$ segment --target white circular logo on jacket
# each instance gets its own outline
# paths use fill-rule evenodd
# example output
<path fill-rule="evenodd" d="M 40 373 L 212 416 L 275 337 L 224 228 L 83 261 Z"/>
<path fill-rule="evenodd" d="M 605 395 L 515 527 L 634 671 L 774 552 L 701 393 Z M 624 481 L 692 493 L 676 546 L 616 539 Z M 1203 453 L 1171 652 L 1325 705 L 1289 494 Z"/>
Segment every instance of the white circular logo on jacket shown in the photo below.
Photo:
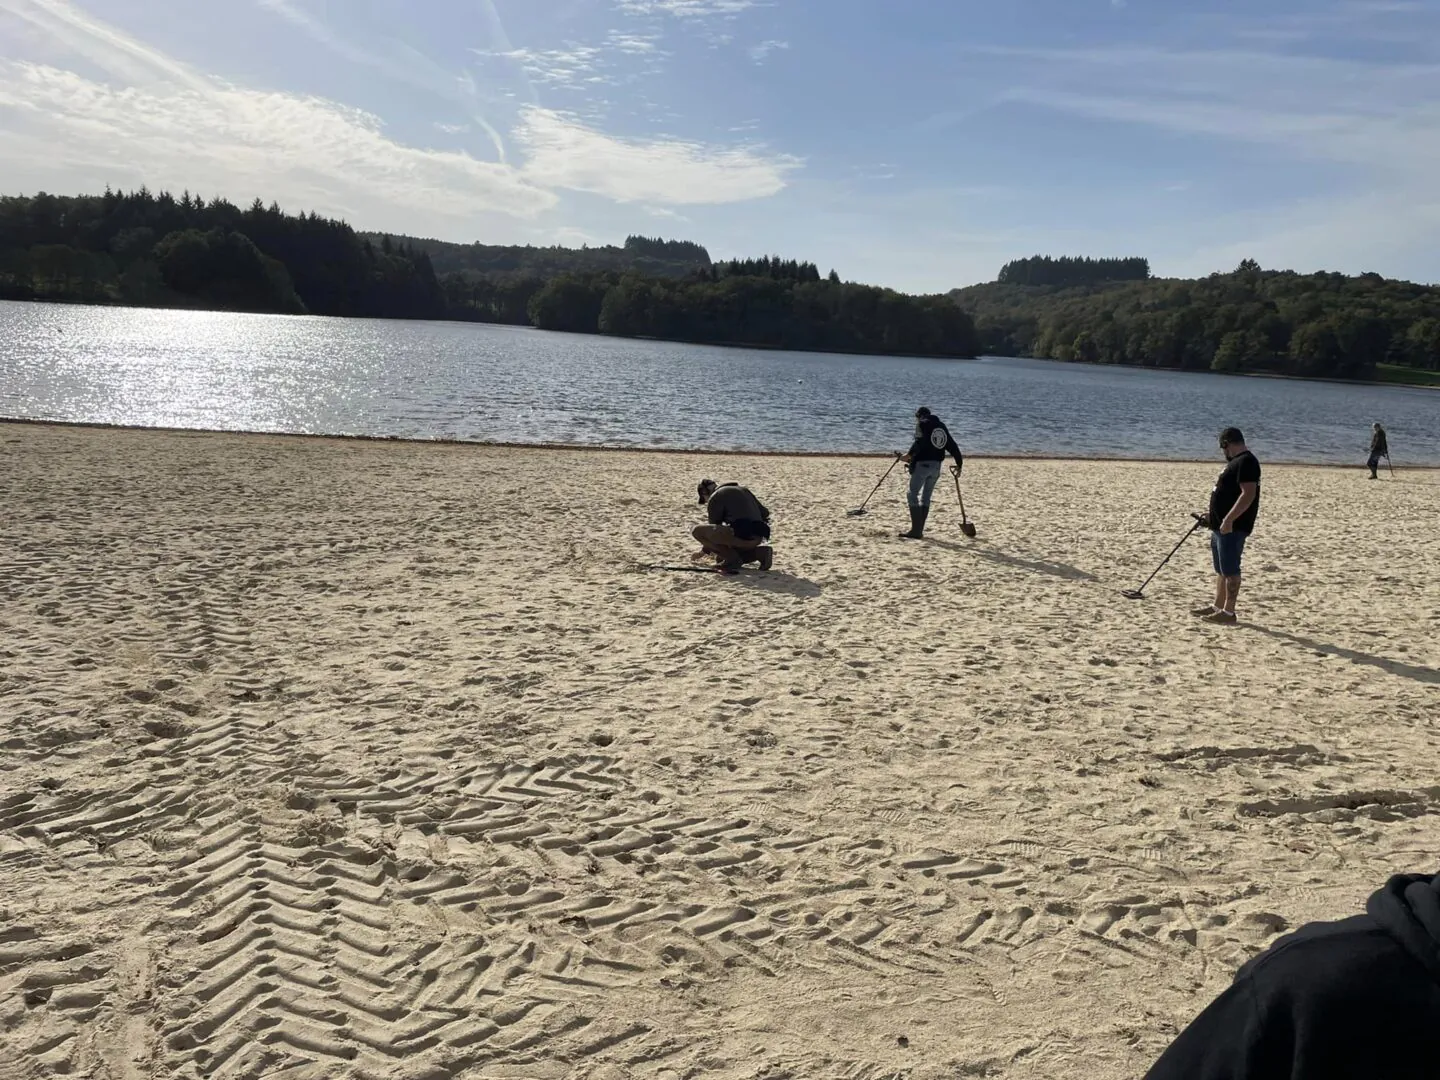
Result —
<path fill-rule="evenodd" d="M 945 429 L 936 427 L 930 434 L 930 440 L 934 449 L 943 450 L 948 445 L 948 435 Z"/>

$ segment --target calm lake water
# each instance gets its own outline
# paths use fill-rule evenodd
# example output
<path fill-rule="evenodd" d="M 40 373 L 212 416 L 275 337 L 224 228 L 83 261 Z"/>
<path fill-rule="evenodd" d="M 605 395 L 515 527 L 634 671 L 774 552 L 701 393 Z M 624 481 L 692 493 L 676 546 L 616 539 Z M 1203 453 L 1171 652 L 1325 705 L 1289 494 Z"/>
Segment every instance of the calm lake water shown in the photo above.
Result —
<path fill-rule="evenodd" d="M 1213 459 L 1216 430 L 1231 423 L 1241 426 L 1263 460 L 1361 463 L 1366 457 L 1370 422 L 1386 423 L 1397 463 L 1440 465 L 1440 391 L 1066 365 L 1032 360 L 986 359 L 973 362 L 769 352 L 563 335 L 505 327 L 0 303 L 0 416 L 147 426 L 674 448 L 885 452 L 907 446 L 914 408 L 926 403 L 946 420 L 968 453 Z"/>

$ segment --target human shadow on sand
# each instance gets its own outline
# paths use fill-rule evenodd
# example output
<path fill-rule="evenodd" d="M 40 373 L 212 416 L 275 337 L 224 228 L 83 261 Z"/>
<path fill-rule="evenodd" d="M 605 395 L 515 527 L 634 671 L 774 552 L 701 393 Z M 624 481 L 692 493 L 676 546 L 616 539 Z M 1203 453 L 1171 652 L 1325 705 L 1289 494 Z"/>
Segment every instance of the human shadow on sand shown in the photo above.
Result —
<path fill-rule="evenodd" d="M 780 571 L 754 571 L 747 569 L 733 577 L 717 576 L 724 582 L 768 592 L 785 594 L 804 599 L 812 599 L 820 596 L 823 588 L 813 581 Z"/>
<path fill-rule="evenodd" d="M 1374 667 L 1394 675 L 1431 685 L 1440 685 L 1440 670 L 1425 666 L 1406 663 L 1380 656 L 1338 646 L 1322 643 L 1283 631 L 1275 630 L 1242 621 L 1239 626 L 1279 641 L 1319 653 L 1344 659 L 1356 664 Z"/>
<path fill-rule="evenodd" d="M 1023 558 L 1006 554 L 985 546 L 982 542 L 963 543 L 930 538 L 926 541 L 933 546 L 965 554 L 1000 565 L 1029 572 L 1043 574 L 1066 580 L 1094 582 L 1099 580 L 1096 576 L 1067 564 L 1049 561 Z"/>

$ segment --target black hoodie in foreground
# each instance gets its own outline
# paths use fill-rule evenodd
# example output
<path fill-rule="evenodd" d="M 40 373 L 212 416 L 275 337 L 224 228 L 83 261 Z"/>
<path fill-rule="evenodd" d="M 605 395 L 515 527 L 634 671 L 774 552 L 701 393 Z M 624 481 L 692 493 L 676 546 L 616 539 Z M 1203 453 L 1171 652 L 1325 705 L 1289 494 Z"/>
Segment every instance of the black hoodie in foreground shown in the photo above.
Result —
<path fill-rule="evenodd" d="M 1366 914 L 1338 922 L 1310 924 L 1285 937 L 1241 968 L 1232 986 L 1205 1010 L 1180 1036 L 1153 1067 L 1144 1080 L 1400 1080 L 1440 1077 L 1440 877 L 1403 875 L 1392 878 L 1367 904 Z"/>

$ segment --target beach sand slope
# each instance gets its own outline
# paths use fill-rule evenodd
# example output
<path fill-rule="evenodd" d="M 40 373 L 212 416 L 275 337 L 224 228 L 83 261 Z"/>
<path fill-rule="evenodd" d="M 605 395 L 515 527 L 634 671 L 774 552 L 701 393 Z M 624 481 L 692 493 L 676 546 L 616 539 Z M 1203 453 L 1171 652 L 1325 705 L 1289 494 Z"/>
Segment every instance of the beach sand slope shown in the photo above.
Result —
<path fill-rule="evenodd" d="M 966 469 L 966 502 L 980 535 L 966 541 L 947 476 L 922 545 L 894 539 L 904 520 L 898 473 L 860 519 L 846 519 L 885 467 L 873 460 L 673 456 L 0 425 L 0 1076 L 117 1078 L 782 1077 L 1136 1077 L 1249 956 L 1304 920 L 1351 915 L 1389 873 L 1436 870 L 1440 604 L 1434 557 L 1440 475 L 1415 471 L 1371 484 L 1360 469 L 1267 468 L 1261 525 L 1249 548 L 1241 627 L 1200 626 L 1185 613 L 1212 585 L 1203 536 L 1182 551 L 1138 603 L 1123 599 L 1183 533 L 1221 466 L 975 460 Z M 699 477 L 747 481 L 776 513 L 776 572 L 734 578 L 641 569 L 686 561 Z"/>

